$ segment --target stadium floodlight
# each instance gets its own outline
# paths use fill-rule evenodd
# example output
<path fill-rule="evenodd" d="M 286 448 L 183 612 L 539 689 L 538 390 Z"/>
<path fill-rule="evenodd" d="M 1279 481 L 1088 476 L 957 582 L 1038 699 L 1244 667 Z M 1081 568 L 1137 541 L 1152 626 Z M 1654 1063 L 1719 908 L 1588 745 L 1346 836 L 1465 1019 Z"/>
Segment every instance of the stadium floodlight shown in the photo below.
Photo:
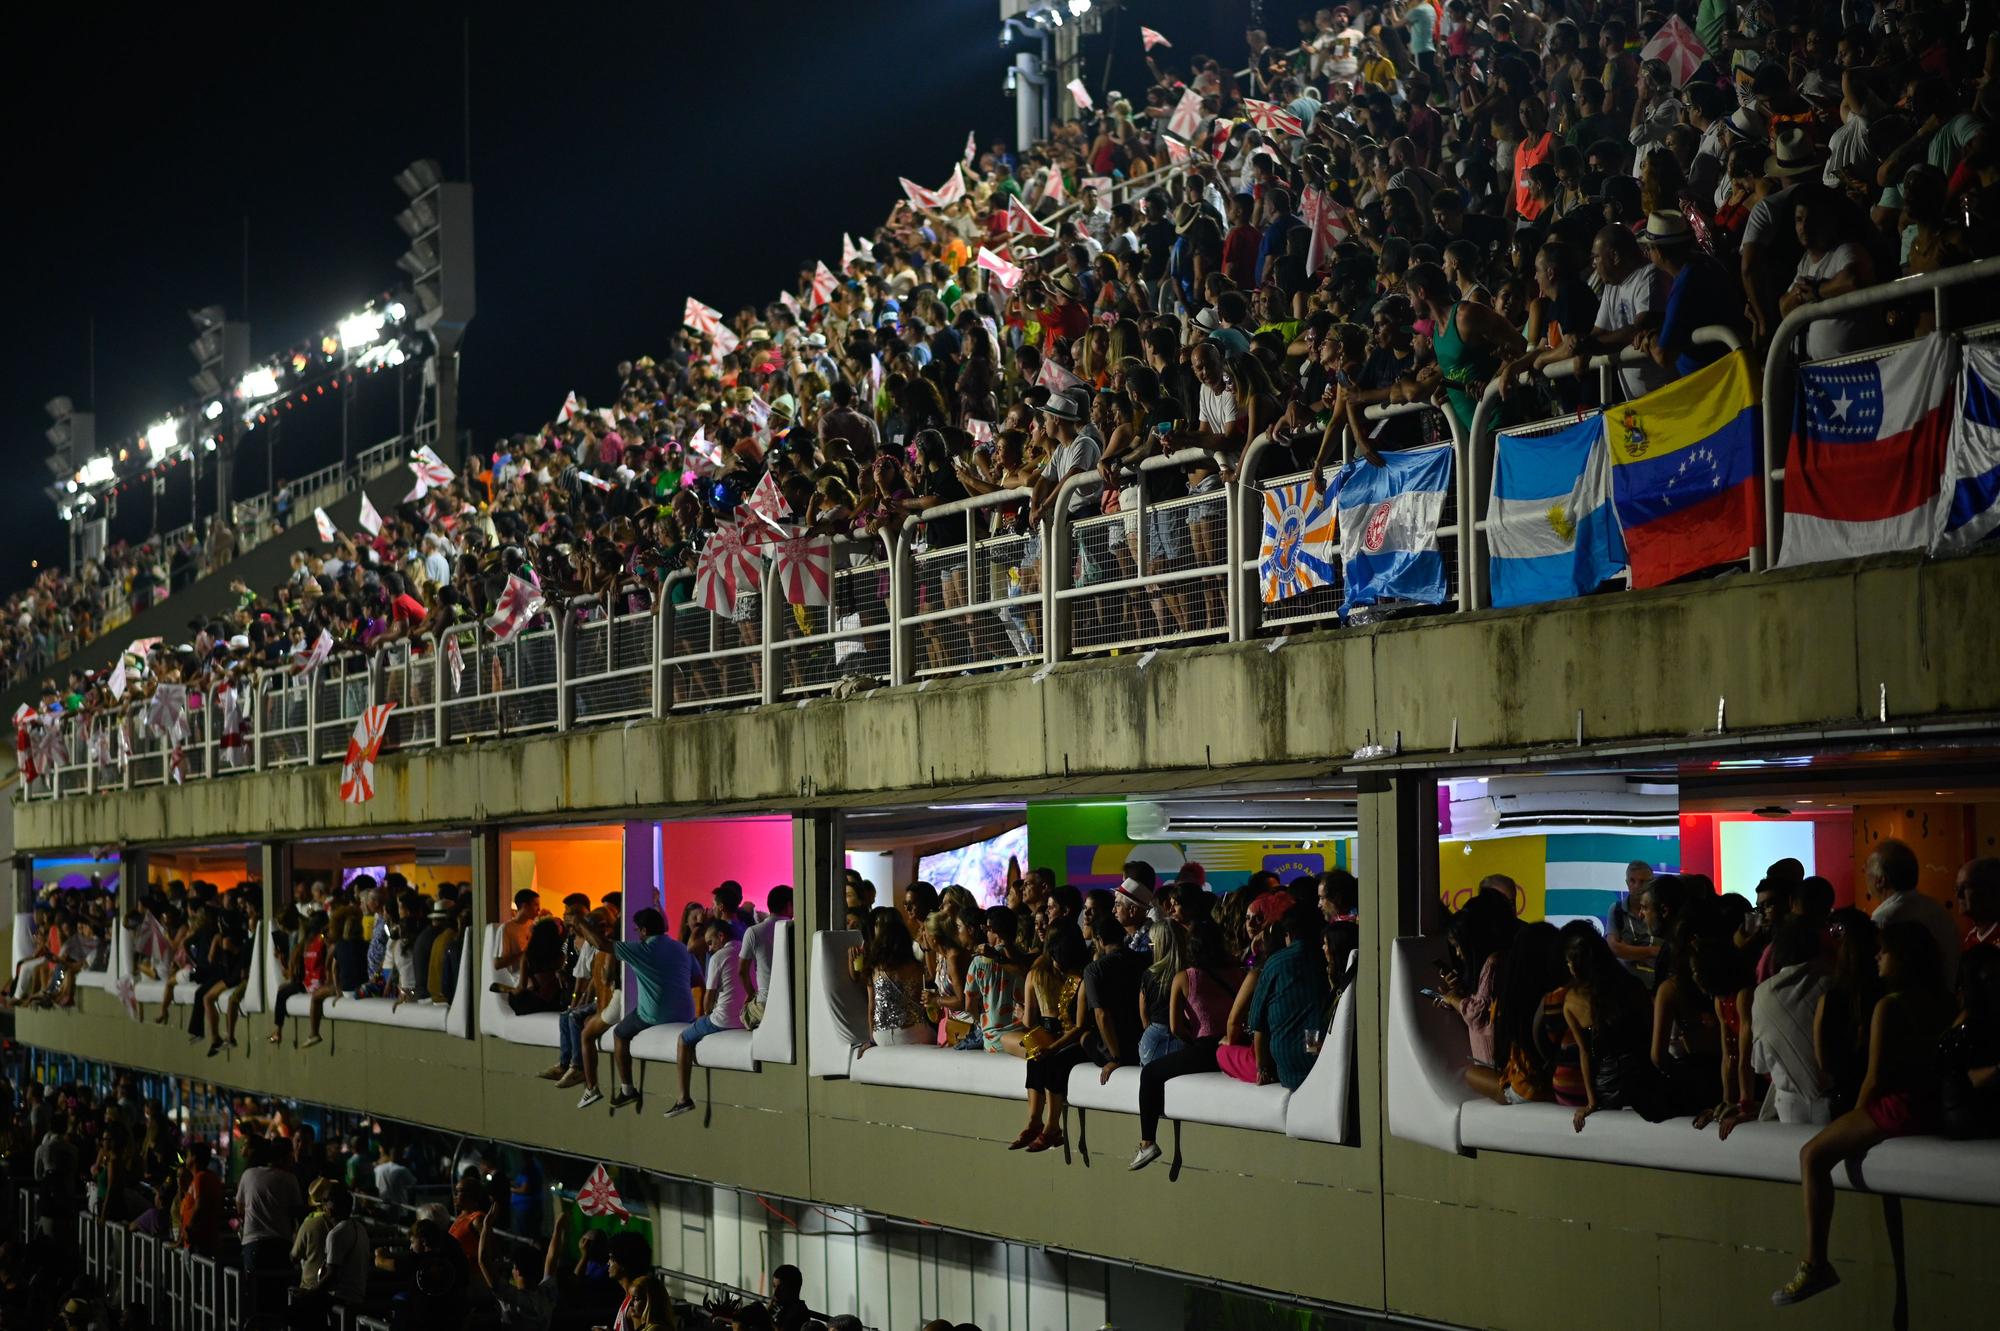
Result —
<path fill-rule="evenodd" d="M 364 310 L 341 320 L 337 326 L 337 337 L 341 350 L 352 352 L 369 346 L 380 338 L 385 322 L 384 313 L 374 310 Z"/>
<path fill-rule="evenodd" d="M 60 450 L 68 447 L 72 437 L 72 430 L 70 421 L 64 418 L 45 430 L 45 437 L 53 448 Z"/>
<path fill-rule="evenodd" d="M 149 427 L 145 436 L 147 443 L 157 456 L 164 456 L 178 446 L 180 439 L 180 429 L 179 422 L 170 417 L 162 420 Z"/>
<path fill-rule="evenodd" d="M 405 235 L 414 238 L 435 228 L 437 223 L 436 209 L 432 201 L 432 196 L 425 196 L 414 201 L 397 215 L 396 220 Z"/>
<path fill-rule="evenodd" d="M 225 320 L 224 308 L 215 304 L 187 311 L 190 321 L 198 331 L 204 332 L 220 326 Z"/>
<path fill-rule="evenodd" d="M 440 303 L 439 284 L 433 276 L 415 282 L 415 291 L 424 312 L 428 313 L 438 308 Z"/>
<path fill-rule="evenodd" d="M 87 460 L 78 474 L 78 478 L 84 487 L 93 487 L 108 483 L 115 478 L 115 464 L 110 454 L 99 454 Z"/>
<path fill-rule="evenodd" d="M 211 400 L 205 404 L 202 410 L 203 419 L 213 421 L 221 417 L 224 412 L 223 404 L 218 400 Z"/>
<path fill-rule="evenodd" d="M 44 404 L 44 410 L 52 419 L 60 421 L 72 416 L 75 410 L 72 400 L 64 395 L 57 395 Z"/>
<path fill-rule="evenodd" d="M 387 319 L 390 323 L 401 323 L 407 316 L 407 309 L 401 301 L 393 301 L 385 311 Z"/>
<path fill-rule="evenodd" d="M 240 398 L 248 403 L 276 396 L 280 390 L 276 372 L 268 366 L 258 366 L 248 371 L 239 382 L 237 391 Z"/>
<path fill-rule="evenodd" d="M 220 380 L 214 372 L 206 368 L 189 377 L 188 382 L 198 395 L 206 397 L 214 397 L 222 392 Z"/>
<path fill-rule="evenodd" d="M 413 200 L 437 186 L 441 179 L 441 169 L 434 159 L 425 158 L 413 162 L 393 178 L 406 197 Z"/>
<path fill-rule="evenodd" d="M 220 358 L 222 347 L 222 335 L 220 324 L 202 332 L 189 346 L 190 353 L 199 364 L 205 367 Z"/>
<path fill-rule="evenodd" d="M 1068 0 L 1068 10 L 1071 17 L 1080 18 L 1089 12 L 1091 5 L 1091 0 Z"/>
<path fill-rule="evenodd" d="M 397 260 L 397 267 L 412 279 L 420 279 L 436 271 L 439 266 L 437 250 L 432 236 L 427 234 L 413 239 L 409 250 Z"/>

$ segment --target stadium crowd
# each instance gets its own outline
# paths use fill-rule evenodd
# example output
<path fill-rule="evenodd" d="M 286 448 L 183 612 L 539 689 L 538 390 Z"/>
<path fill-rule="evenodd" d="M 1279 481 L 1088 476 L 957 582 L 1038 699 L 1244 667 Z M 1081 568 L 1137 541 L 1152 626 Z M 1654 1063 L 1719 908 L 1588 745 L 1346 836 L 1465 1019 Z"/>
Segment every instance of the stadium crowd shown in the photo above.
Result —
<path fill-rule="evenodd" d="M 1464 1019 L 1470 1052 L 1466 1076 L 1471 1087 L 1505 1104 L 1543 1101 L 1573 1107 L 1577 1133 L 1600 1111 L 1629 1108 L 1652 1123 L 1682 1117 L 1726 1140 L 1740 1123 L 1760 1120 L 1821 1126 L 1799 1157 L 1809 1217 L 1804 1263 L 1772 1297 L 1780 1306 L 1804 1300 L 1838 1282 L 1827 1255 L 1835 1167 L 1889 1138 L 1924 1133 L 1963 1139 L 2000 1135 L 2000 859 L 1973 859 L 1956 876 L 1960 925 L 1945 906 L 1918 890 L 1919 861 L 1908 845 L 1883 839 L 1861 868 L 1876 909 L 1836 908 L 1834 886 L 1791 858 L 1772 864 L 1751 899 L 1718 891 L 1703 874 L 1655 874 L 1644 862 L 1628 867 L 1627 893 L 1602 929 L 1595 920 L 1520 923 L 1512 881 L 1496 875 L 1449 920 L 1436 1000 Z"/>
<path fill-rule="evenodd" d="M 1380 403 L 1433 403 L 1465 426 L 1486 382 L 1502 375 L 1510 420 L 1574 409 L 1595 391 L 1588 378 L 1510 385 L 1517 372 L 1629 347 L 1645 354 L 1620 372 L 1625 394 L 1645 392 L 1721 353 L 1691 333 L 1724 324 L 1758 353 L 1796 305 L 1992 253 L 2000 228 L 2000 151 L 1991 132 L 1996 54 L 1991 7 L 1946 0 L 1835 5 L 1416 2 L 1302 14 L 1294 48 L 1248 33 L 1249 64 L 1155 48 L 1135 96 L 1113 89 L 1041 144 L 972 151 L 942 191 L 913 190 L 829 272 L 802 261 L 794 290 L 726 315 L 694 305 L 662 355 L 620 364 L 612 389 L 492 448 L 382 517 L 379 530 L 338 534 L 271 589 L 241 588 L 235 611 L 133 655 L 116 692 L 102 673 L 48 682 L 16 741 L 62 709 L 144 718 L 159 682 L 189 684 L 188 705 L 239 729 L 245 670 L 310 661 L 323 632 L 337 652 L 366 651 L 502 612 L 511 574 L 533 583 L 549 606 L 675 607 L 675 656 L 709 626 L 689 575 L 719 533 L 768 524 L 836 539 L 842 571 L 882 558 L 898 530 L 955 499 L 1020 488 L 1024 499 L 924 523 L 930 549 L 1037 530 L 1067 477 L 1074 517 L 1194 497 L 1150 512 L 1144 552 L 1151 573 L 1218 558 L 1221 510 L 1205 504 L 1253 439 L 1272 441 L 1258 479 L 1448 437 L 1439 411 L 1370 422 L 1360 412 Z M 1041 631 L 1032 597 L 1017 612 L 931 620 L 921 634 L 928 665 L 970 665 L 1032 653 Z M 1804 350 L 1817 357 L 1925 330 L 1931 304 L 1814 322 Z M 1220 623 L 1220 597 L 1198 581 L 1096 613 L 1197 633 Z M 1137 573 L 1137 520 L 1080 542 L 1078 583 Z M 880 581 L 871 573 L 834 589 L 844 628 L 881 622 Z M 925 574 L 921 608 L 946 610 L 986 594 L 953 569 Z M 1039 541 L 1021 540 L 994 584 L 1024 594 L 1039 585 Z M 754 593 L 726 600 L 721 646 L 758 641 Z M 693 671 L 691 697 L 727 697 L 729 672 L 760 671 L 755 657 Z M 871 668 L 871 656 L 827 642 L 829 679 Z M 1135 473 L 1137 463 L 1190 451 L 1197 459 Z"/>
<path fill-rule="evenodd" d="M 66 1331 L 141 1331 L 156 1324 L 141 1301 L 118 1298 L 82 1260 L 77 1221 L 80 1214 L 243 1272 L 239 1324 L 246 1331 L 319 1331 L 335 1307 L 372 1315 L 398 1331 L 436 1328 L 616 1328 L 647 1331 L 860 1331 L 857 1317 L 814 1312 L 801 1298 L 803 1274 L 791 1264 L 772 1269 L 767 1297 L 724 1295 L 695 1303 L 673 1296 L 653 1266 L 647 1231 L 623 1223 L 592 1223 L 576 1197 L 548 1179 L 534 1153 L 504 1147 L 491 1151 L 442 1134 L 394 1131 L 364 1118 L 352 1133 L 285 1102 L 231 1094 L 227 1114 L 175 1111 L 164 1087 L 121 1072 L 104 1088 L 31 1079 L 0 1076 L 0 1162 L 11 1201 L 0 1227 L 0 1318 L 7 1326 L 62 1327 Z M 32 1192 L 33 1227 L 20 1231 L 12 1189 Z"/>
<path fill-rule="evenodd" d="M 1317 1058 L 1341 994 L 1352 981 L 1358 936 L 1356 879 L 1338 867 L 1283 883 L 1277 873 L 1263 869 L 1226 895 L 1209 891 L 1203 865 L 1186 863 L 1171 882 L 1161 882 L 1152 865 L 1136 859 L 1125 864 L 1119 888 L 1082 891 L 1040 866 L 1011 876 L 1003 902 L 983 909 L 968 889 L 916 881 L 905 887 L 896 905 L 875 905 L 876 887 L 849 869 L 844 886 L 849 927 L 862 935 L 850 953 L 850 972 L 865 994 L 873 1045 L 932 1045 L 1020 1058 L 1028 1093 L 1027 1122 L 1008 1149 L 1037 1153 L 1064 1146 L 1068 1075 L 1079 1065 L 1091 1064 L 1105 1082 L 1120 1067 L 1139 1068 L 1140 1139 L 1128 1168 L 1140 1170 L 1161 1157 L 1155 1136 L 1169 1079 L 1217 1070 L 1246 1083 L 1299 1088 Z"/>

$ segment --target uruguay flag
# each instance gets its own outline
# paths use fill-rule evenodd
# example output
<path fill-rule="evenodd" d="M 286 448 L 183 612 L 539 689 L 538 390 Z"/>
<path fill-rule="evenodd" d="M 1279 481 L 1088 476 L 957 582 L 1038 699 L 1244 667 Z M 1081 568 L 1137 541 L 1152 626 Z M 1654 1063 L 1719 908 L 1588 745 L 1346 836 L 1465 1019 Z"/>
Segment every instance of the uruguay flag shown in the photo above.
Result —
<path fill-rule="evenodd" d="M 1437 531 L 1453 475 L 1452 447 L 1446 446 L 1382 453 L 1385 465 L 1377 466 L 1358 459 L 1342 467 L 1338 490 L 1338 533 L 1345 585 L 1344 612 L 1386 600 L 1440 605 L 1448 598 L 1444 562 L 1438 547 Z"/>
<path fill-rule="evenodd" d="M 1626 565 L 1626 547 L 1613 510 L 1611 470 L 1602 415 L 1596 415 L 1555 432 L 1529 436 L 1500 433 L 1486 528 L 1491 564 L 1491 601 L 1495 607 L 1522 605 L 1586 595 Z"/>
<path fill-rule="evenodd" d="M 2000 390 L 2000 351 L 1987 344 L 1969 344 L 1964 347 L 1963 387 L 1959 412 L 1950 429 L 1944 486 L 1947 508 L 1942 529 L 1931 548 L 1938 553 L 1960 553 L 2000 529 Z"/>
<path fill-rule="evenodd" d="M 1950 429 L 1952 387 L 1959 355 L 1955 339 L 1935 332 L 1919 342 L 1875 360 L 1800 368 L 1784 484 L 1785 513 L 1778 566 L 1785 567 L 1892 551 L 1928 548 L 1941 527 L 1944 493 L 1941 484 Z"/>

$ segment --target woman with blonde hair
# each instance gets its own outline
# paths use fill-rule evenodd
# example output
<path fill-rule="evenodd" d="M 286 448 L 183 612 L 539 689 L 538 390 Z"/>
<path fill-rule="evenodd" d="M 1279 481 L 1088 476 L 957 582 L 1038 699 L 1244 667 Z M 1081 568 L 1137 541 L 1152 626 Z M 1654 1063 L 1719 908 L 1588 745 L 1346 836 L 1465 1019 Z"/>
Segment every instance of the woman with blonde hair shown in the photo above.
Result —
<path fill-rule="evenodd" d="M 1163 920 L 1150 923 L 1149 936 L 1153 960 L 1140 990 L 1141 1015 L 1143 1026 L 1139 1047 L 1139 1062 L 1143 1066 L 1162 1056 L 1180 1051 L 1184 1044 L 1171 1030 L 1171 998 L 1175 980 L 1187 967 L 1187 934 L 1179 925 Z"/>

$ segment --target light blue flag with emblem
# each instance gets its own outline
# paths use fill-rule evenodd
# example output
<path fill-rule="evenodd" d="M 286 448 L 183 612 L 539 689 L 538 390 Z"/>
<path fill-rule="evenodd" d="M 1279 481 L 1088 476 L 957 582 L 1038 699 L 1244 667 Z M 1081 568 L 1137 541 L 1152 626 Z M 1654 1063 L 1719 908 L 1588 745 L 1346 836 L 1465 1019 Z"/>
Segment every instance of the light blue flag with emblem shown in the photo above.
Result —
<path fill-rule="evenodd" d="M 1343 612 L 1387 600 L 1441 605 L 1448 597 L 1444 560 L 1438 545 L 1438 528 L 1453 476 L 1453 449 L 1449 444 L 1435 447 L 1382 453 L 1382 466 L 1357 459 L 1342 468 L 1338 485 L 1338 537 L 1345 584 Z"/>
<path fill-rule="evenodd" d="M 1486 529 L 1490 560 L 1491 602 L 1496 607 L 1516 606 L 1586 595 L 1626 566 L 1627 553 L 1612 501 L 1611 467 L 1602 415 L 1596 415 L 1552 433 L 1530 435 L 1499 434 Z"/>

